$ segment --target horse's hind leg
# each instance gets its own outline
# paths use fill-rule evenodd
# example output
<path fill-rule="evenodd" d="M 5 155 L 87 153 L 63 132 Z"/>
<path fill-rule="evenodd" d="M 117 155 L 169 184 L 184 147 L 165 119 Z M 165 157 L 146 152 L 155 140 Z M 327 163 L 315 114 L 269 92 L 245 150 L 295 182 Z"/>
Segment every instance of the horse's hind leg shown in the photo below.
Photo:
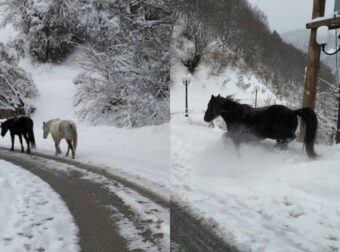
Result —
<path fill-rule="evenodd" d="M 22 135 L 20 134 L 18 135 L 21 146 L 21 152 L 23 153 L 24 152 L 24 148 L 22 139 Z"/>
<path fill-rule="evenodd" d="M 71 148 L 71 141 L 70 140 L 66 140 L 68 145 L 68 148 L 65 156 L 68 157 L 69 153 L 69 151 Z"/>
<path fill-rule="evenodd" d="M 71 140 L 67 140 L 68 146 L 68 150 L 66 155 L 67 157 L 69 152 L 70 148 L 72 152 L 72 159 L 76 158 L 75 157 L 75 154 L 73 146 Z"/>
<path fill-rule="evenodd" d="M 14 140 L 15 136 L 14 134 L 11 134 L 11 147 L 10 151 L 14 151 L 14 144 L 15 138 Z"/>
<path fill-rule="evenodd" d="M 30 144 L 29 137 L 25 134 L 23 135 L 27 145 L 27 152 L 29 155 L 30 151 Z"/>

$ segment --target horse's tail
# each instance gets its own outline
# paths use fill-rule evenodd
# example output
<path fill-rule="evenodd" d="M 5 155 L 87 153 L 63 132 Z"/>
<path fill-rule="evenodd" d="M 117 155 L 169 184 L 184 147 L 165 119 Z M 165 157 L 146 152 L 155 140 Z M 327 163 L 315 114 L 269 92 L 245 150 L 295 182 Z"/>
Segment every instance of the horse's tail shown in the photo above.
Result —
<path fill-rule="evenodd" d="M 28 131 L 29 142 L 30 142 L 32 148 L 36 148 L 35 138 L 34 134 L 33 127 L 30 127 Z"/>
<path fill-rule="evenodd" d="M 71 127 L 73 131 L 73 137 L 72 141 L 74 152 L 76 152 L 78 141 L 77 128 L 75 124 L 71 124 Z"/>
<path fill-rule="evenodd" d="M 296 111 L 297 115 L 302 119 L 303 126 L 305 130 L 304 139 L 304 143 L 306 151 L 308 156 L 312 158 L 316 158 L 318 156 L 315 151 L 314 148 L 318 123 L 317 117 L 314 111 L 309 108 L 306 108 L 308 107 L 297 110 Z"/>

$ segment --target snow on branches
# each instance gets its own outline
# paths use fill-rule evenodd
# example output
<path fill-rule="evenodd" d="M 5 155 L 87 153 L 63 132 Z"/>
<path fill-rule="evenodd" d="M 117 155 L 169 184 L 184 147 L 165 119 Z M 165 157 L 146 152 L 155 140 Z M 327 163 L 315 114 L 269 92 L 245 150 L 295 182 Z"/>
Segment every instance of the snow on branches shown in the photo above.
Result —
<path fill-rule="evenodd" d="M 14 48 L 9 45 L 5 46 L 4 44 L 0 43 L 0 91 L 1 89 L 0 98 L 0 109 L 8 109 L 16 112 L 22 114 L 29 114 L 33 112 L 34 108 L 26 102 L 26 99 L 35 97 L 37 94 L 37 90 L 34 85 L 33 81 L 30 75 L 17 65 L 18 61 L 17 51 L 12 49 Z"/>

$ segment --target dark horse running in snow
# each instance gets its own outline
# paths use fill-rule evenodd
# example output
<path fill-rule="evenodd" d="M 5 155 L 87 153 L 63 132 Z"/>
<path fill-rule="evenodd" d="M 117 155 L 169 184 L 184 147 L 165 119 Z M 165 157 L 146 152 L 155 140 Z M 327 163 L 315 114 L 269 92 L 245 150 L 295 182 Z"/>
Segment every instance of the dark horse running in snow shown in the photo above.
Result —
<path fill-rule="evenodd" d="M 1 136 L 4 137 L 9 129 L 10 132 L 12 145 L 10 150 L 13 151 L 14 149 L 14 141 L 15 135 L 18 135 L 20 141 L 21 147 L 21 152 L 24 152 L 24 149 L 22 141 L 22 136 L 23 136 L 26 142 L 27 146 L 27 153 L 30 153 L 31 147 L 35 149 L 35 141 L 33 129 L 33 122 L 30 118 L 25 116 L 20 116 L 22 117 L 17 117 L 11 118 L 2 123 L 1 124 Z"/>
<path fill-rule="evenodd" d="M 318 157 L 314 150 L 314 146 L 318 122 L 315 112 L 308 108 L 304 108 L 296 110 L 292 110 L 282 105 L 275 105 L 257 108 L 253 108 L 246 104 L 241 104 L 230 96 L 224 98 L 219 95 L 216 97 L 212 95 L 208 105 L 207 111 L 205 112 L 204 119 L 206 122 L 210 122 L 219 116 L 223 118 L 227 125 L 228 135 L 237 147 L 243 142 L 259 141 L 268 138 L 276 140 L 277 143 L 274 147 L 286 150 L 288 147 L 288 143 L 294 140 L 296 136 L 295 134 L 298 124 L 298 117 L 300 117 L 305 129 L 304 145 L 308 156 L 312 158 Z"/>

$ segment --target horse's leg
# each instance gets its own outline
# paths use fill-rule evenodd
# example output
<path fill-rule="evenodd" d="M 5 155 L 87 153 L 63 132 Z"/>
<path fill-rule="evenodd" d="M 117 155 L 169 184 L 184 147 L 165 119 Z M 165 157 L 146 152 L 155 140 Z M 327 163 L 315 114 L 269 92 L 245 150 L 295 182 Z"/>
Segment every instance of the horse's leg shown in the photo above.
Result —
<path fill-rule="evenodd" d="M 68 157 L 69 153 L 69 151 L 71 148 L 71 141 L 70 140 L 66 140 L 68 145 L 68 148 L 65 156 Z"/>
<path fill-rule="evenodd" d="M 224 137 L 231 139 L 232 142 L 235 150 L 239 158 L 241 158 L 240 147 L 240 141 L 238 139 L 237 134 L 233 133 L 235 132 L 229 131 L 225 133 L 224 132 Z"/>
<path fill-rule="evenodd" d="M 288 148 L 288 144 L 293 141 L 296 137 L 295 133 L 292 134 L 286 138 L 284 139 L 278 139 L 276 145 L 275 143 L 274 148 L 276 148 L 282 150 L 287 150 Z"/>
<path fill-rule="evenodd" d="M 70 148 L 72 152 L 72 157 L 74 160 L 75 155 L 73 147 L 71 140 L 67 140 L 68 146 L 69 149 L 67 150 L 67 154 L 68 156 L 68 152 Z"/>
<path fill-rule="evenodd" d="M 239 158 L 241 158 L 240 146 L 240 142 L 236 139 L 235 138 L 231 138 L 231 139 L 233 143 L 234 148 Z"/>
<path fill-rule="evenodd" d="M 21 151 L 23 154 L 24 150 L 22 139 L 22 135 L 20 134 L 18 135 L 21 146 Z"/>
<path fill-rule="evenodd" d="M 61 154 L 62 152 L 60 148 L 60 143 L 62 139 L 59 139 L 57 142 L 57 148 L 58 154 Z"/>
<path fill-rule="evenodd" d="M 14 144 L 15 138 L 14 140 L 15 136 L 14 134 L 11 134 L 11 149 L 9 150 L 14 151 Z"/>
<path fill-rule="evenodd" d="M 273 146 L 273 148 L 281 150 L 287 150 L 288 148 L 288 140 L 286 139 L 280 139 L 276 141 L 278 142 Z"/>
<path fill-rule="evenodd" d="M 59 146 L 61 139 L 53 138 L 55 143 L 55 150 L 56 148 L 55 156 L 56 156 L 61 153 L 60 147 Z"/>
<path fill-rule="evenodd" d="M 27 145 L 27 152 L 29 155 L 30 151 L 30 144 L 29 137 L 25 134 L 23 135 Z"/>

